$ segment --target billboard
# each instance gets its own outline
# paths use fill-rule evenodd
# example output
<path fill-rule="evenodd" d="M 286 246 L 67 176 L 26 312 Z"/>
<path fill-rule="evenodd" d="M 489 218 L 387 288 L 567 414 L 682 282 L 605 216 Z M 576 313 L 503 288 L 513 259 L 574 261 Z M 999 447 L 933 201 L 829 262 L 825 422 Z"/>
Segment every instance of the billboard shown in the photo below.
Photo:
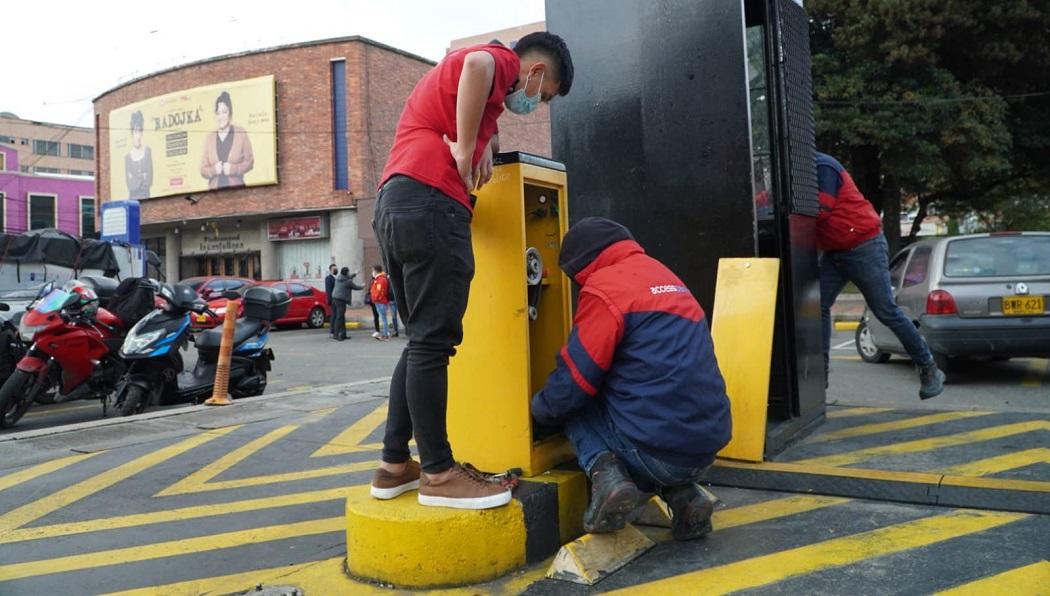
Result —
<path fill-rule="evenodd" d="M 144 199 L 242 186 L 277 184 L 275 88 L 274 76 L 269 76 L 198 87 L 151 98 L 111 111 L 108 116 L 109 138 L 110 199 Z"/>

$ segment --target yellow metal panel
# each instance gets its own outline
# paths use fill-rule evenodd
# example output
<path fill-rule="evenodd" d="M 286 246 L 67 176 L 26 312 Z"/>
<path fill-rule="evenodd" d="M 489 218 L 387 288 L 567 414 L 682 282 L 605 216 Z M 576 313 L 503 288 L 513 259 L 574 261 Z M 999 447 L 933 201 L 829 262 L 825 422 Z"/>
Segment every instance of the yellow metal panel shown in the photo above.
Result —
<path fill-rule="evenodd" d="M 722 457 L 758 462 L 763 460 L 773 334 L 779 267 L 779 259 L 737 258 L 719 260 L 713 312 L 712 334 L 716 356 L 726 384 L 732 412 L 732 440 L 718 455 Z"/>
<path fill-rule="evenodd" d="M 570 325 L 570 285 L 556 265 L 561 239 L 567 226 L 565 173 L 531 165 L 514 163 L 495 167 L 492 181 L 479 192 L 472 226 L 475 272 L 464 322 L 464 341 L 450 362 L 448 421 L 449 436 L 455 456 L 484 470 L 499 471 L 518 466 L 530 477 L 572 456 L 563 439 L 534 440 L 528 401 L 554 367 L 556 353 L 567 338 Z M 539 319 L 531 322 L 528 313 L 528 295 L 525 279 L 525 251 L 528 246 L 539 250 L 547 272 L 539 302 Z"/>

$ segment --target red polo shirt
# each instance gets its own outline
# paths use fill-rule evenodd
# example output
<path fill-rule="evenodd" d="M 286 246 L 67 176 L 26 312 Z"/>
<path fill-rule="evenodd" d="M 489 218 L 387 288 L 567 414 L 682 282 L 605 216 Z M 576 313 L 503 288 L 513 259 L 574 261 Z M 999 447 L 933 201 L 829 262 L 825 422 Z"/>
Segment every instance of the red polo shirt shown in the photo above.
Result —
<path fill-rule="evenodd" d="M 401 174 L 438 189 L 446 195 L 471 209 L 468 191 L 462 181 L 448 147 L 443 140 L 443 134 L 456 141 L 456 104 L 459 81 L 466 55 L 475 51 L 485 51 L 491 54 L 496 62 L 492 88 L 485 105 L 477 136 L 476 148 L 471 165 L 477 165 L 483 151 L 497 130 L 497 120 L 504 109 L 503 102 L 507 92 L 516 82 L 520 68 L 519 58 L 512 50 L 499 44 L 484 44 L 452 51 L 420 80 L 408 98 L 398 123 L 394 143 L 380 180 L 380 186 L 393 175 Z"/>

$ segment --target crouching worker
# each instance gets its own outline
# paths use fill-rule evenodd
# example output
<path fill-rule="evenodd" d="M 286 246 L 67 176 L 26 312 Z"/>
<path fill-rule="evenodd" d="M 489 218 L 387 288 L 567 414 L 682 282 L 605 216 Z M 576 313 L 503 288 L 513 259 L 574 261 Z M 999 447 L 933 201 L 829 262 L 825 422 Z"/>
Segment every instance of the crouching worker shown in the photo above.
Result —
<path fill-rule="evenodd" d="M 631 522 L 654 492 L 671 508 L 673 537 L 680 540 L 696 539 L 710 531 L 713 504 L 695 484 L 730 438 L 731 423 L 729 403 L 703 310 L 679 278 L 661 263 L 647 255 L 625 227 L 608 219 L 591 217 L 578 222 L 565 236 L 558 264 L 580 287 L 573 329 L 544 388 L 532 398 L 531 411 L 538 424 L 561 424 L 592 484 L 590 504 L 584 515 L 584 529 L 590 533 L 613 532 Z"/>

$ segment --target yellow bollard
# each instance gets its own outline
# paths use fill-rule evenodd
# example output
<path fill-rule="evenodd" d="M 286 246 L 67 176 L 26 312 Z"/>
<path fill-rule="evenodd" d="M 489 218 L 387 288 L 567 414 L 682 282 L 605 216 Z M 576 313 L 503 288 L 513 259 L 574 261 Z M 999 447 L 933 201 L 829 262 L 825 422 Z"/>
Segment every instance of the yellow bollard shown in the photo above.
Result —
<path fill-rule="evenodd" d="M 223 330 L 216 367 L 216 374 L 213 389 L 213 395 L 203 403 L 206 405 L 213 406 L 224 406 L 233 404 L 228 394 L 228 387 L 236 321 L 240 304 L 240 300 L 229 300 L 226 306 L 226 314 L 223 326 Z"/>

